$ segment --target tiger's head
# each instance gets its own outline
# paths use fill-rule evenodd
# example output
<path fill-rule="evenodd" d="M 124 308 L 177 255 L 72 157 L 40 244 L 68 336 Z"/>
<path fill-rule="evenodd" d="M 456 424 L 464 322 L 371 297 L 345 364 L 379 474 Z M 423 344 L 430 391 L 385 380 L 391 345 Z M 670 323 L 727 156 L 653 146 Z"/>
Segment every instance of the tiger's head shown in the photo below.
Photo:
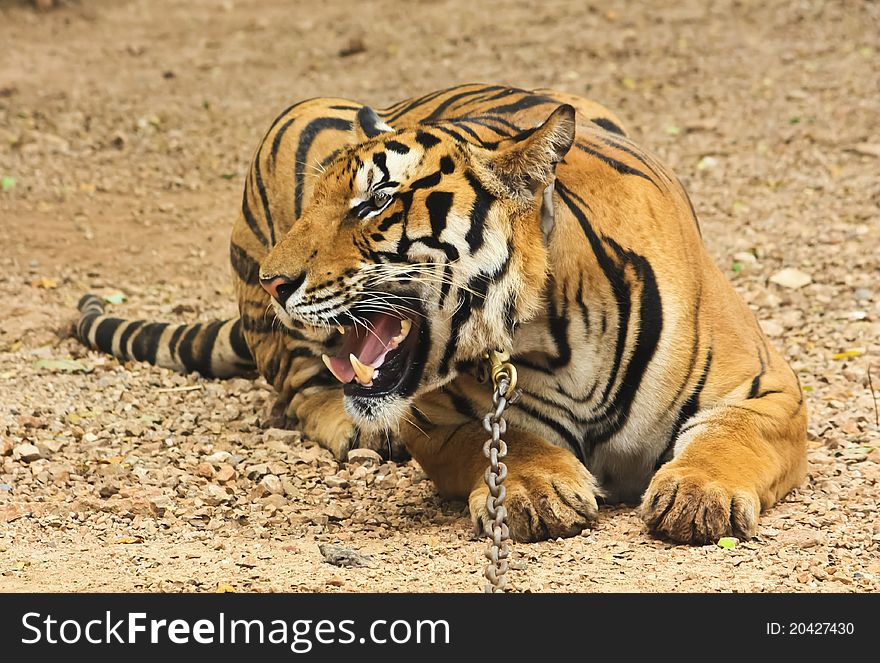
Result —
<path fill-rule="evenodd" d="M 454 126 L 441 123 L 396 130 L 383 123 L 371 108 L 362 108 L 354 123 L 352 144 L 341 151 L 317 179 L 310 203 L 290 231 L 261 262 L 260 278 L 282 323 L 334 327 L 342 334 L 332 352 L 323 356 L 327 369 L 342 383 L 347 412 L 365 429 L 394 428 L 416 395 L 440 387 L 493 348 L 510 348 L 514 324 L 528 320 L 538 312 L 548 269 L 547 238 L 553 227 L 552 192 L 556 166 L 574 143 L 575 108 L 563 104 L 540 125 L 498 143 L 480 146 L 455 138 Z"/>

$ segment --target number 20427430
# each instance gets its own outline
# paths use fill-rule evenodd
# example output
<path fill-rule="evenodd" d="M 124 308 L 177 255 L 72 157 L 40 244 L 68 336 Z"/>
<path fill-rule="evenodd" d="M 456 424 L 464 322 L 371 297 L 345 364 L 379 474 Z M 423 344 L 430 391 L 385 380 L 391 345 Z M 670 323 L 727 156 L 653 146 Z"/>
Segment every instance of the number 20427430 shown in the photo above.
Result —
<path fill-rule="evenodd" d="M 854 624 L 851 622 L 790 622 L 788 623 L 766 622 L 766 635 L 850 635 L 854 634 Z"/>

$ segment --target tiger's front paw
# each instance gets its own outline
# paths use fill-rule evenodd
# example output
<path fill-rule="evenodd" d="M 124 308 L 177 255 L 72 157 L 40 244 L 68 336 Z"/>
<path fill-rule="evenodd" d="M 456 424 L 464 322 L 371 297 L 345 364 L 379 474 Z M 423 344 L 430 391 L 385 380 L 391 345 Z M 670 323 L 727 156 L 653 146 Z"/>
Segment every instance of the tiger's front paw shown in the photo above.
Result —
<path fill-rule="evenodd" d="M 591 474 L 572 455 L 571 460 L 562 467 L 555 463 L 549 467 L 538 465 L 527 467 L 511 467 L 509 475 L 503 484 L 508 492 L 504 505 L 507 510 L 511 538 L 517 541 L 532 542 L 553 538 L 574 536 L 594 523 L 598 514 L 596 496 L 599 491 Z M 491 531 L 493 520 L 488 511 L 486 503 L 490 491 L 482 482 L 469 496 L 469 508 L 477 534 L 485 534 Z"/>
<path fill-rule="evenodd" d="M 698 544 L 715 543 L 720 537 L 733 536 L 742 539 L 749 539 L 755 534 L 760 512 L 760 501 L 755 491 L 747 488 L 729 486 L 723 481 L 711 476 L 703 470 L 685 465 L 676 466 L 674 462 L 662 468 L 656 473 L 643 497 L 640 510 L 642 518 L 652 532 L 681 543 Z"/>

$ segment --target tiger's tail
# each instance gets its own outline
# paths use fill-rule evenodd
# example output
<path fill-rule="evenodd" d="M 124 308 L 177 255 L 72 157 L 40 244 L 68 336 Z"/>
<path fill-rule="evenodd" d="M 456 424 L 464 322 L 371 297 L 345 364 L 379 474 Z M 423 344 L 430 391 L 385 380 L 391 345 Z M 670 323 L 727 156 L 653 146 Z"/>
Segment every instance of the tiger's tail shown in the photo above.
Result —
<path fill-rule="evenodd" d="M 136 360 L 186 373 L 195 371 L 208 378 L 227 378 L 252 374 L 255 370 L 255 362 L 244 337 L 240 319 L 178 324 L 121 319 L 105 315 L 104 302 L 95 295 L 85 294 L 78 303 L 80 315 L 76 328 L 76 337 L 88 347 L 110 354 L 123 361 Z"/>

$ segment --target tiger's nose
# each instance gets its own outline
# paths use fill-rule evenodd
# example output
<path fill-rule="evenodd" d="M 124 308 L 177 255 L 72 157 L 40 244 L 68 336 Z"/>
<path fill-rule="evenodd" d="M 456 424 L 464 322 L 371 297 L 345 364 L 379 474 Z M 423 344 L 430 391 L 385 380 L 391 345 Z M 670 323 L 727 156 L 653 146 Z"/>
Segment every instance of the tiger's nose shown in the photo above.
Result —
<path fill-rule="evenodd" d="M 268 278 L 260 278 L 260 284 L 267 292 L 283 306 L 294 292 L 300 288 L 305 280 L 306 275 L 303 273 L 294 278 L 284 276 L 276 276 Z"/>

